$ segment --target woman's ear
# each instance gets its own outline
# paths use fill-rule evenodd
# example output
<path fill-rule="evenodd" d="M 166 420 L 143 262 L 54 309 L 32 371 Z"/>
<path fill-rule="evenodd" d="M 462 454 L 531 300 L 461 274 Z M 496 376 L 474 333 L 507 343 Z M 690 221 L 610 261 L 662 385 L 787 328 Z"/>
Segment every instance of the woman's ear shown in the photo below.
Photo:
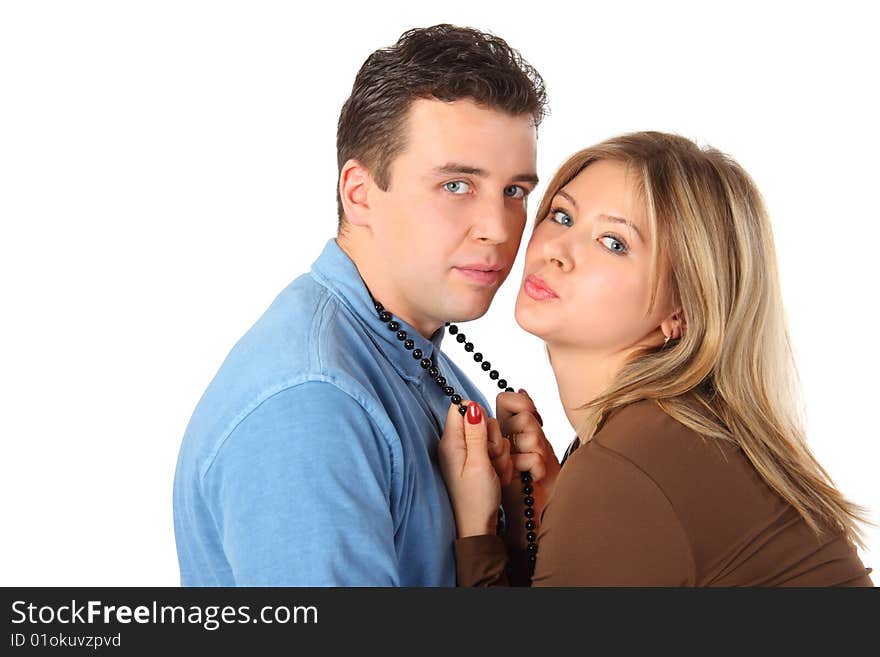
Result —
<path fill-rule="evenodd" d="M 687 329 L 687 322 L 682 309 L 679 307 L 669 316 L 661 322 L 660 327 L 664 335 L 669 337 L 669 339 L 677 339 L 682 338 Z"/>
<path fill-rule="evenodd" d="M 369 191 L 373 183 L 369 170 L 361 163 L 354 159 L 350 159 L 343 165 L 339 178 L 339 192 L 345 216 L 348 222 L 352 225 L 370 227 L 370 214 Z"/>

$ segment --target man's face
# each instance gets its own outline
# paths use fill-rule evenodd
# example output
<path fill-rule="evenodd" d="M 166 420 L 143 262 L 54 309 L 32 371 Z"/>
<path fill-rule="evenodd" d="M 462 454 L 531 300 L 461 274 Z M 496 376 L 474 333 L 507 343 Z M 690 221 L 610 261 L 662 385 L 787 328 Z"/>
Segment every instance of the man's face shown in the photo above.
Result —
<path fill-rule="evenodd" d="M 387 289 L 395 291 L 398 298 L 382 302 L 424 334 L 428 334 L 447 321 L 467 321 L 484 315 L 498 289 L 509 273 L 518 249 L 526 221 L 526 198 L 536 184 L 536 131 L 530 114 L 511 116 L 500 111 L 482 107 L 469 100 L 447 102 L 419 98 L 411 105 L 405 124 L 406 146 L 391 165 L 388 191 L 372 186 L 369 195 L 373 243 L 387 273 Z"/>

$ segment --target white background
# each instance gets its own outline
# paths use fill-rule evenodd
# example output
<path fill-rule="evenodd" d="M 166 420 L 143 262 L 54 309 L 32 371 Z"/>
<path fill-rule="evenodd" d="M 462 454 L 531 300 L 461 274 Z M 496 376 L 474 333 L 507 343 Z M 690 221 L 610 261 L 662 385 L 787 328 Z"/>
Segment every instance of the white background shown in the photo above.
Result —
<path fill-rule="evenodd" d="M 180 439 L 197 400 L 230 348 L 288 282 L 308 269 L 335 230 L 335 128 L 339 110 L 365 57 L 410 27 L 450 22 L 494 31 L 523 53 L 545 76 L 553 112 L 539 131 L 539 173 L 545 182 L 569 153 L 614 134 L 643 128 L 676 132 L 731 152 L 756 179 L 768 203 L 775 229 L 786 303 L 804 388 L 811 446 L 840 488 L 878 518 L 877 329 L 878 166 L 876 25 L 858 4 L 748 3 L 469 2 L 420 7 L 411 2 L 317 3 L 209 2 L 4 2 L 0 7 L 0 309 L 0 356 L 2 415 L 0 585 L 176 585 L 179 581 L 172 525 L 172 480 Z M 574 434 L 565 421 L 542 344 L 515 325 L 512 304 L 522 271 L 522 255 L 488 315 L 464 328 L 511 382 L 531 391 L 559 454 Z M 450 340 L 446 349 L 494 399 L 494 386 Z M 880 567 L 880 532 L 870 529 L 863 559 L 867 566 Z M 532 213 L 545 186 L 533 196 Z"/>

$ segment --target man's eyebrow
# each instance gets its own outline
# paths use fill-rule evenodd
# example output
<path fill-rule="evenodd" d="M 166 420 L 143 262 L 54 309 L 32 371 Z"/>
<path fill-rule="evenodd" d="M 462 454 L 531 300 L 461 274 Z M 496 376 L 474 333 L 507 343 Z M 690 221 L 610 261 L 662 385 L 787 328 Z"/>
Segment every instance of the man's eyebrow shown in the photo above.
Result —
<path fill-rule="evenodd" d="M 440 175 L 457 174 L 475 175 L 481 177 L 488 177 L 488 173 L 486 170 L 471 166 L 457 163 L 448 163 L 444 165 L 436 167 L 432 170 L 432 173 Z"/>
<path fill-rule="evenodd" d="M 463 164 L 451 162 L 441 166 L 435 167 L 432 171 L 433 174 L 442 176 L 458 174 L 473 175 L 484 178 L 488 177 L 489 173 L 484 169 Z M 521 173 L 512 177 L 513 181 L 530 183 L 536 186 L 540 182 L 536 173 Z"/>
<path fill-rule="evenodd" d="M 539 182 L 539 177 L 534 173 L 523 173 L 515 175 L 512 179 L 513 181 L 530 183 L 535 186 L 537 186 Z"/>
<path fill-rule="evenodd" d="M 601 214 L 596 217 L 607 222 L 623 224 L 629 226 L 636 234 L 643 243 L 646 243 L 645 239 L 641 232 L 635 224 L 624 218 L 606 214 Z M 560 190 L 556 193 L 569 201 L 578 210 L 578 205 L 575 199 L 569 194 L 563 190 Z"/>

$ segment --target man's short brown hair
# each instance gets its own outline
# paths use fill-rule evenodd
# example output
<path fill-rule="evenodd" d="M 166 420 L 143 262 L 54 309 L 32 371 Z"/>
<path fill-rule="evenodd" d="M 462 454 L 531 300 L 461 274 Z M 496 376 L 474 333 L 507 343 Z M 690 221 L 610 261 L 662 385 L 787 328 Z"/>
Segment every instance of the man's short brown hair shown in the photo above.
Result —
<path fill-rule="evenodd" d="M 378 50 L 369 56 L 356 76 L 351 94 L 342 107 L 337 128 L 337 160 L 340 174 L 345 161 L 355 159 L 368 168 L 377 184 L 383 190 L 389 189 L 391 164 L 405 147 L 404 119 L 412 102 L 419 98 L 432 98 L 444 101 L 470 99 L 481 105 L 515 115 L 530 113 L 537 127 L 547 112 L 544 82 L 539 73 L 500 37 L 470 28 L 441 24 L 432 27 L 413 29 L 403 33 L 395 45 Z M 339 227 L 343 225 L 344 212 L 337 188 Z"/>

